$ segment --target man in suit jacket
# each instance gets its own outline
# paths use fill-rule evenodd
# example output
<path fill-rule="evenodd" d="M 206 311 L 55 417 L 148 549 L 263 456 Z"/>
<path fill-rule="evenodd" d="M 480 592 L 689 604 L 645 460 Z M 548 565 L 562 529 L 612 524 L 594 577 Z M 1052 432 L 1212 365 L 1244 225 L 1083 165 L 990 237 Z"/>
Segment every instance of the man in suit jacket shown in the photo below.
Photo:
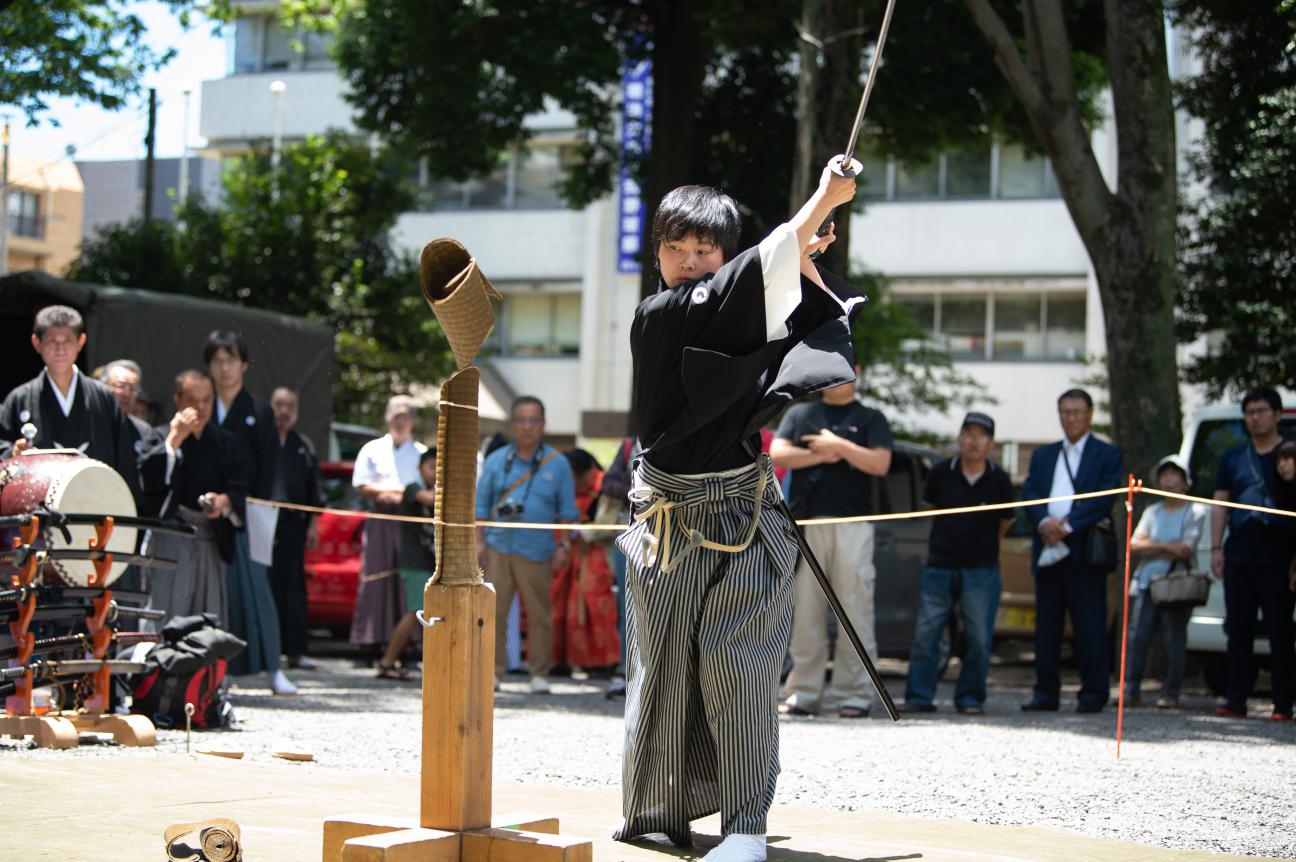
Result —
<path fill-rule="evenodd" d="M 1059 665 L 1065 611 L 1070 616 L 1081 681 L 1077 712 L 1101 712 L 1110 697 L 1106 629 L 1106 566 L 1095 566 L 1085 559 L 1091 529 L 1111 515 L 1112 498 L 1096 498 L 1025 507 L 1033 528 L 1032 568 L 1036 582 L 1035 685 L 1032 699 L 1021 706 L 1024 711 L 1057 711 L 1061 685 Z M 1082 388 L 1063 392 L 1057 404 L 1065 439 L 1034 451 L 1022 495 L 1029 500 L 1110 489 L 1120 485 L 1122 478 L 1122 453 L 1118 448 L 1092 436 L 1093 400 Z"/>

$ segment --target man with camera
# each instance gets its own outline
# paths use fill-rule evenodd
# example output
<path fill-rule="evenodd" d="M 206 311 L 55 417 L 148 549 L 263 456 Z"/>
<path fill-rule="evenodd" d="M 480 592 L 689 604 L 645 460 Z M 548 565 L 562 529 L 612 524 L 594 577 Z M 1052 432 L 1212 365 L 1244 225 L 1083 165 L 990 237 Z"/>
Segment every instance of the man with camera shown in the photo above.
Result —
<path fill-rule="evenodd" d="M 544 405 L 537 397 L 523 396 L 515 399 L 510 412 L 513 441 L 489 455 L 481 468 L 477 488 L 475 513 L 478 520 L 507 521 L 520 523 L 569 523 L 577 520 L 572 471 L 564 456 L 543 442 L 545 417 Z M 478 528 L 478 558 L 489 581 L 496 587 L 496 688 L 505 668 L 505 636 L 508 612 L 515 592 L 520 593 L 527 619 L 527 659 L 532 693 L 549 693 L 547 675 L 550 670 L 553 638 L 551 615 L 550 585 L 554 572 L 569 565 L 571 539 L 566 533 L 556 540 L 552 529 Z"/>

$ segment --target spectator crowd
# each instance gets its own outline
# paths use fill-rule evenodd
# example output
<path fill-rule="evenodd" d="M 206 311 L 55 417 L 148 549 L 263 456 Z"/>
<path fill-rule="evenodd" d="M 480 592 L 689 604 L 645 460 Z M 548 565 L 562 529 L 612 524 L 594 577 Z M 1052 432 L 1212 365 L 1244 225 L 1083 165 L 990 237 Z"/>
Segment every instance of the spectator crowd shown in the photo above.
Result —
<path fill-rule="evenodd" d="M 230 671 L 261 675 L 276 695 L 297 691 L 284 670 L 310 667 L 304 558 L 317 539 L 312 513 L 275 509 L 269 558 L 249 543 L 249 497 L 316 508 L 323 503 L 317 448 L 295 428 L 300 405 L 295 389 L 281 384 L 264 400 L 244 385 L 253 355 L 239 333 L 218 330 L 194 348 L 195 363 L 171 380 L 172 419 L 150 425 L 141 366 L 127 358 L 107 363 L 92 380 L 75 364 L 87 338 L 75 309 L 51 305 L 36 315 L 30 340 L 44 367 L 36 378 L 13 389 L 0 406 L 0 459 L 39 449 L 75 449 L 116 469 L 136 498 L 138 514 L 180 521 L 196 528 L 193 539 L 164 533 L 144 537 L 144 552 L 177 561 L 175 572 L 127 571 L 119 587 L 147 592 L 149 605 L 175 615 L 211 613 L 248 645 Z M 583 448 L 561 453 L 545 439 L 545 404 L 527 395 L 511 404 L 508 433 L 483 445 L 476 492 L 476 518 L 494 524 L 571 524 L 566 529 L 478 526 L 478 561 L 497 593 L 496 689 L 510 672 L 524 672 L 529 693 L 548 694 L 551 678 L 579 671 L 608 683 L 608 697 L 625 694 L 625 559 L 605 527 L 629 523 L 634 440 L 623 440 L 607 468 Z M 1150 650 L 1160 633 L 1167 665 L 1155 707 L 1179 707 L 1192 601 L 1173 590 L 1195 577 L 1198 540 L 1209 534 L 1211 576 L 1222 584 L 1226 610 L 1226 695 L 1216 714 L 1243 717 L 1258 674 L 1254 650 L 1258 616 L 1263 618 L 1270 647 L 1272 719 L 1291 720 L 1296 684 L 1296 521 L 1277 514 L 1192 503 L 1190 466 L 1169 454 L 1153 468 L 1148 484 L 1170 495 L 1144 508 L 1133 531 L 1126 703 L 1140 706 Z M 1076 712 L 1101 712 L 1111 699 L 1108 580 L 1120 557 L 1111 496 L 1069 499 L 1123 485 L 1121 449 L 1093 434 L 1094 403 L 1087 391 L 1071 388 L 1056 400 L 1061 439 L 1034 450 L 1021 492 L 1024 515 L 1031 528 L 1035 610 L 1033 690 L 1021 710 L 1050 713 L 1062 708 L 1062 648 L 1068 621 L 1079 678 Z M 1014 508 L 976 509 L 1017 500 L 1010 476 L 994 458 L 996 421 L 984 411 L 964 416 L 952 455 L 931 465 L 921 497 L 924 508 L 972 510 L 932 518 L 904 690 L 905 711 L 934 712 L 952 618 L 961 634 L 960 663 L 949 705 L 961 715 L 984 714 L 996 617 L 1001 600 L 1000 542 L 1014 519 Z M 423 588 L 434 569 L 436 451 L 418 442 L 418 408 L 411 396 L 397 395 L 386 404 L 386 433 L 361 447 L 351 481 L 368 509 L 422 520 L 365 519 L 351 640 L 384 680 L 411 681 Z M 891 470 L 893 437 L 887 417 L 859 400 L 853 381 L 791 407 L 764 442 L 797 519 L 845 519 L 876 514 L 877 484 Z M 797 567 L 783 711 L 791 715 L 869 716 L 874 691 L 846 638 L 833 639 L 826 600 L 804 559 Z M 1296 443 L 1281 437 L 1281 399 L 1273 389 L 1255 388 L 1240 400 L 1247 439 L 1222 455 L 1213 489 L 1214 500 L 1296 512 Z M 875 524 L 866 520 L 807 524 L 804 534 L 866 648 L 875 655 Z"/>

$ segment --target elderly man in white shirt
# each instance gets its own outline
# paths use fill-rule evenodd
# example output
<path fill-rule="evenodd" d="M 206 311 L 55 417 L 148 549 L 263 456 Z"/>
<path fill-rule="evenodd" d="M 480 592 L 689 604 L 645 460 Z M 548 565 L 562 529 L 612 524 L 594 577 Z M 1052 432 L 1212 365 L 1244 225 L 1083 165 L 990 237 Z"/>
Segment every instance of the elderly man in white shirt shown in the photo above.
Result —
<path fill-rule="evenodd" d="M 403 614 L 403 592 L 399 578 L 400 523 L 383 519 L 370 519 L 365 522 L 360 583 L 358 587 L 350 637 L 351 643 L 380 651 Z M 362 498 L 370 502 L 375 510 L 394 514 L 399 507 L 404 487 L 417 480 L 419 459 L 427 447 L 412 438 L 417 415 L 415 404 L 408 395 L 396 395 L 389 400 L 385 415 L 389 433 L 365 444 L 356 457 L 352 481 Z"/>

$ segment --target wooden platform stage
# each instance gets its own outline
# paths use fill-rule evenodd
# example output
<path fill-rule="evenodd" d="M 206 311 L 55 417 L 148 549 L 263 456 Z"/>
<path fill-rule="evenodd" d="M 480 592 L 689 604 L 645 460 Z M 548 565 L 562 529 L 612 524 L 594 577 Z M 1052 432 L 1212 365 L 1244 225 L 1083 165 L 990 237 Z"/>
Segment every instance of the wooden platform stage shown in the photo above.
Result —
<path fill-rule="evenodd" d="M 226 816 L 241 825 L 245 862 L 312 862 L 321 858 L 322 824 L 331 815 L 362 812 L 417 821 L 420 776 L 344 772 L 316 766 L 226 760 L 188 755 L 116 758 L 109 752 L 103 757 L 5 757 L 0 772 L 0 860 L 164 860 L 162 833 L 169 824 Z M 771 821 L 770 862 L 901 862 L 990 862 L 1030 860 L 1041 862 L 1168 862 L 1173 859 L 1215 862 L 1258 858 L 1153 849 L 1119 841 L 1083 837 L 1052 829 L 1007 827 L 885 814 L 828 811 L 775 805 Z M 608 837 L 618 820 L 619 798 L 615 792 L 496 784 L 494 811 L 521 817 L 534 813 L 560 817 L 562 834 L 589 838 L 596 862 L 658 862 L 695 858 L 691 852 L 615 843 Z M 719 839 L 717 817 L 695 823 L 699 857 Z"/>

